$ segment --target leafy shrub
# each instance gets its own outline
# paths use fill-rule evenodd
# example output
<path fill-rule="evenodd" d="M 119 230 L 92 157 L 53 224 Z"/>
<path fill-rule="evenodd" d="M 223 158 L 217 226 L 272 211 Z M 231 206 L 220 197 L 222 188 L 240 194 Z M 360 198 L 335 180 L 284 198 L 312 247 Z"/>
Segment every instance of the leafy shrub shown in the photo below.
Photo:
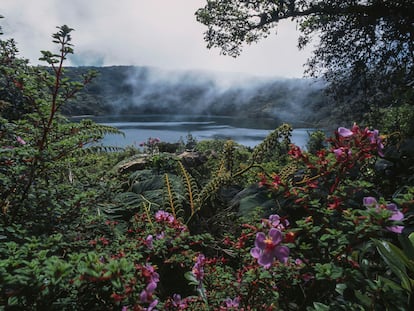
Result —
<path fill-rule="evenodd" d="M 63 59 L 71 53 L 70 28 L 63 26 L 52 37 L 59 46 L 59 53 L 43 52 L 43 58 L 52 69 L 26 67 L 26 62 L 5 63 L 7 53 L 14 53 L 14 44 L 3 42 L 0 69 L 4 75 L 0 82 L 10 88 L 2 93 L 0 110 L 8 112 L 0 119 L 0 202 L 1 206 L 0 249 L 0 305 L 6 309 L 43 310 L 269 310 L 409 310 L 413 308 L 413 263 L 412 222 L 414 185 L 408 171 L 389 182 L 378 172 L 378 163 L 389 151 L 378 131 L 354 125 L 351 129 L 341 127 L 323 145 L 321 133 L 315 134 L 315 143 L 306 152 L 290 143 L 291 126 L 285 124 L 274 130 L 262 143 L 252 150 L 228 141 L 199 142 L 193 149 L 207 154 L 209 160 L 197 167 L 185 167 L 176 155 L 156 152 L 157 140 L 149 141 L 151 149 L 143 166 L 129 174 L 116 172 L 118 161 L 143 155 L 131 148 L 123 152 L 97 145 L 105 133 L 118 133 L 115 129 L 95 124 L 87 120 L 73 124 L 60 115 L 59 110 L 85 84 L 64 79 Z M 14 65 L 22 69 L 19 84 L 13 83 Z M 6 102 L 19 103 L 19 118 Z M 409 157 L 407 167 L 414 166 Z"/>

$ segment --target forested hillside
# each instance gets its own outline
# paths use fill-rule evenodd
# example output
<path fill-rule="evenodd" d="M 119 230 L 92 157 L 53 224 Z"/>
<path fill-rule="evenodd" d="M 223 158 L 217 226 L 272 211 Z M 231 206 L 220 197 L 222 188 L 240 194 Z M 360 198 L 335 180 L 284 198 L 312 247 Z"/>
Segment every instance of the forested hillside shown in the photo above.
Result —
<path fill-rule="evenodd" d="M 236 115 L 252 117 L 275 117 L 287 122 L 295 121 L 298 115 L 306 115 L 306 119 L 300 121 L 314 122 L 326 118 L 329 112 L 328 102 L 323 92 L 323 84 L 312 79 L 281 79 L 244 76 L 197 71 L 169 71 L 148 67 L 120 66 L 111 67 L 74 67 L 68 68 L 68 74 L 74 77 L 84 74 L 89 70 L 96 70 L 99 74 L 86 89 L 69 105 L 65 107 L 63 112 L 67 115 L 81 115 L 88 114 L 97 115 L 111 113 L 124 114 L 137 113 L 180 113 L 223 115 Z"/>

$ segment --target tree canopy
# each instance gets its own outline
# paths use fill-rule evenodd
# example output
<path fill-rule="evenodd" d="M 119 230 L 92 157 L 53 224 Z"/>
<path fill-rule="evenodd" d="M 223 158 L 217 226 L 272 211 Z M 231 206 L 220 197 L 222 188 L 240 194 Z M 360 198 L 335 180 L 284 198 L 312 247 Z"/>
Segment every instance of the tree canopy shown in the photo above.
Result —
<path fill-rule="evenodd" d="M 298 42 L 299 49 L 305 47 L 315 38 L 318 42 L 307 64 L 306 74 L 324 78 L 328 83 L 328 91 L 338 102 L 347 103 L 346 109 L 341 105 L 342 114 L 351 111 L 353 115 L 369 111 L 374 103 L 377 108 L 412 100 L 412 92 L 414 60 L 414 2 L 410 0 L 398 1 L 368 0 L 325 1 L 243 0 L 232 1 L 224 0 L 209 0 L 205 6 L 196 12 L 197 20 L 208 27 L 205 36 L 208 47 L 219 47 L 223 53 L 236 57 L 240 54 L 244 45 L 259 41 L 271 34 L 272 29 L 277 28 L 278 23 L 283 20 L 292 20 L 297 22 L 301 35 Z"/>

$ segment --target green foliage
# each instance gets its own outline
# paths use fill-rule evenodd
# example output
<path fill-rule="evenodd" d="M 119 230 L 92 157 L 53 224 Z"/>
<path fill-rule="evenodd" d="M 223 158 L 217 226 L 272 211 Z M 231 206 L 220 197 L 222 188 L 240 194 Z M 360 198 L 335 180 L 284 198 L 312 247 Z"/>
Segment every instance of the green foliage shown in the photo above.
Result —
<path fill-rule="evenodd" d="M 304 151 L 290 143 L 291 126 L 285 124 L 276 129 L 253 150 L 229 141 L 190 142 L 195 154 L 206 160 L 189 162 L 177 154 L 156 151 L 158 142 L 151 140 L 151 151 L 144 154 L 133 148 L 122 151 L 99 145 L 100 138 L 117 130 L 88 121 L 71 123 L 59 113 L 81 89 L 80 83 L 64 79 L 63 60 L 73 52 L 70 40 L 71 29 L 64 25 L 52 38 L 59 47 L 59 53 L 43 52 L 43 59 L 52 67 L 31 69 L 21 62 L 24 85 L 1 97 L 1 108 L 8 112 L 0 120 L 0 307 L 5 309 L 46 310 L 255 310 L 411 310 L 413 305 L 414 251 L 412 218 L 414 187 L 410 169 L 390 168 L 393 178 L 383 176 L 378 167 L 396 146 L 390 142 L 384 150 L 382 138 L 377 131 L 355 125 L 350 129 L 341 128 L 321 146 L 322 134 L 316 133 L 311 147 Z M 20 100 L 25 112 L 19 116 L 9 109 L 14 100 Z M 404 160 L 408 168 L 413 168 L 413 159 L 407 156 Z M 1 63 L 1 72 L 7 72 L 7 64 Z"/>
<path fill-rule="evenodd" d="M 58 45 L 60 51 L 56 54 L 48 51 L 42 51 L 44 61 L 51 66 L 51 72 L 43 68 L 28 69 L 26 62 L 15 61 L 12 65 L 22 69 L 16 96 L 12 93 L 5 96 L 3 100 L 18 100 L 20 104 L 24 106 L 18 119 L 6 109 L 5 115 L 11 119 L 1 119 L 1 157 L 2 170 L 0 174 L 0 181 L 4 186 L 1 191 L 1 204 L 3 212 L 1 220 L 3 225 L 19 223 L 35 234 L 54 232 L 61 223 L 70 222 L 81 215 L 70 206 L 74 203 L 68 195 L 71 191 L 73 179 L 73 169 L 70 164 L 72 158 L 81 153 L 90 152 L 98 147 L 87 148 L 99 141 L 106 133 L 121 133 L 111 127 L 96 124 L 87 120 L 77 123 L 68 122 L 65 118 L 60 115 L 60 109 L 72 98 L 93 78 L 94 72 L 85 76 L 83 83 L 73 82 L 64 77 L 63 62 L 69 54 L 73 53 L 70 33 L 72 29 L 63 25 L 53 36 L 53 42 Z M 0 65 L 4 71 L 6 80 L 15 80 L 9 63 Z M 4 50 L 1 57 L 7 57 L 11 52 Z M 28 220 L 26 216 L 29 211 L 33 218 Z M 53 185 L 59 185 L 56 189 Z"/>
<path fill-rule="evenodd" d="M 332 122 L 364 122 L 365 114 L 370 113 L 378 118 L 381 108 L 387 108 L 391 105 L 398 107 L 405 103 L 412 106 L 413 102 L 412 82 L 414 61 L 413 56 L 414 46 L 412 42 L 413 30 L 412 25 L 414 6 L 412 1 L 328 1 L 252 1 L 240 0 L 234 1 L 214 0 L 208 2 L 196 12 L 197 20 L 208 27 L 204 36 L 208 48 L 219 47 L 222 53 L 235 57 L 240 55 L 245 43 L 250 44 L 265 38 L 283 21 L 293 20 L 297 22 L 301 35 L 297 43 L 301 49 L 317 38 L 317 43 L 314 47 L 312 56 L 308 59 L 305 73 L 313 77 L 320 77 L 326 84 L 326 89 L 330 97 L 329 112 L 325 115 Z"/>
<path fill-rule="evenodd" d="M 407 103 L 400 106 L 393 107 L 389 107 L 380 111 L 381 116 L 383 116 L 382 120 L 379 121 L 383 123 L 384 130 L 388 133 L 392 134 L 405 139 L 414 137 L 414 112 L 411 104 Z"/>
<path fill-rule="evenodd" d="M 409 234 L 411 235 L 401 237 L 402 241 L 403 249 L 400 248 L 388 241 L 380 240 L 374 240 L 374 242 L 380 255 L 388 267 L 397 278 L 398 282 L 397 283 L 391 279 L 384 279 L 385 282 L 403 294 L 407 296 L 406 299 L 407 308 L 410 309 L 414 306 L 413 290 L 414 286 L 414 281 L 413 277 L 414 269 L 414 233 Z"/>
<path fill-rule="evenodd" d="M 322 131 L 320 129 L 309 134 L 309 139 L 306 146 L 307 150 L 311 153 L 314 153 L 326 147 L 326 134 Z"/>

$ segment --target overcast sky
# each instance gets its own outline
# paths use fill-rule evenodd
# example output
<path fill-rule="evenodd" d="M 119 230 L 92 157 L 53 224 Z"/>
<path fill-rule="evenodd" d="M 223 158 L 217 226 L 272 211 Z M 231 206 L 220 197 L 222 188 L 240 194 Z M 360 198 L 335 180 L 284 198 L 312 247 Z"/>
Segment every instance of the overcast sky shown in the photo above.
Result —
<path fill-rule="evenodd" d="M 189 69 L 239 73 L 247 73 L 255 75 L 283 77 L 301 77 L 303 73 L 303 65 L 310 54 L 309 50 L 299 51 L 297 47 L 298 34 L 295 22 L 287 22 L 279 24 L 277 33 L 255 44 L 245 47 L 241 55 L 237 58 L 221 55 L 218 49 L 207 50 L 203 37 L 206 27 L 195 20 L 195 11 L 206 4 L 206 0 L 34 0 L 0 0 L 0 12 L 5 18 L 0 20 L 4 34 L 3 38 L 13 37 L 17 42 L 21 57 L 29 59 L 32 64 L 38 64 L 37 60 L 40 56 L 40 50 L 52 50 L 51 34 L 56 32 L 56 27 L 65 24 L 75 29 L 72 35 L 76 55 L 70 59 L 71 65 L 125 65 L 154 66 L 163 69 Z"/>

